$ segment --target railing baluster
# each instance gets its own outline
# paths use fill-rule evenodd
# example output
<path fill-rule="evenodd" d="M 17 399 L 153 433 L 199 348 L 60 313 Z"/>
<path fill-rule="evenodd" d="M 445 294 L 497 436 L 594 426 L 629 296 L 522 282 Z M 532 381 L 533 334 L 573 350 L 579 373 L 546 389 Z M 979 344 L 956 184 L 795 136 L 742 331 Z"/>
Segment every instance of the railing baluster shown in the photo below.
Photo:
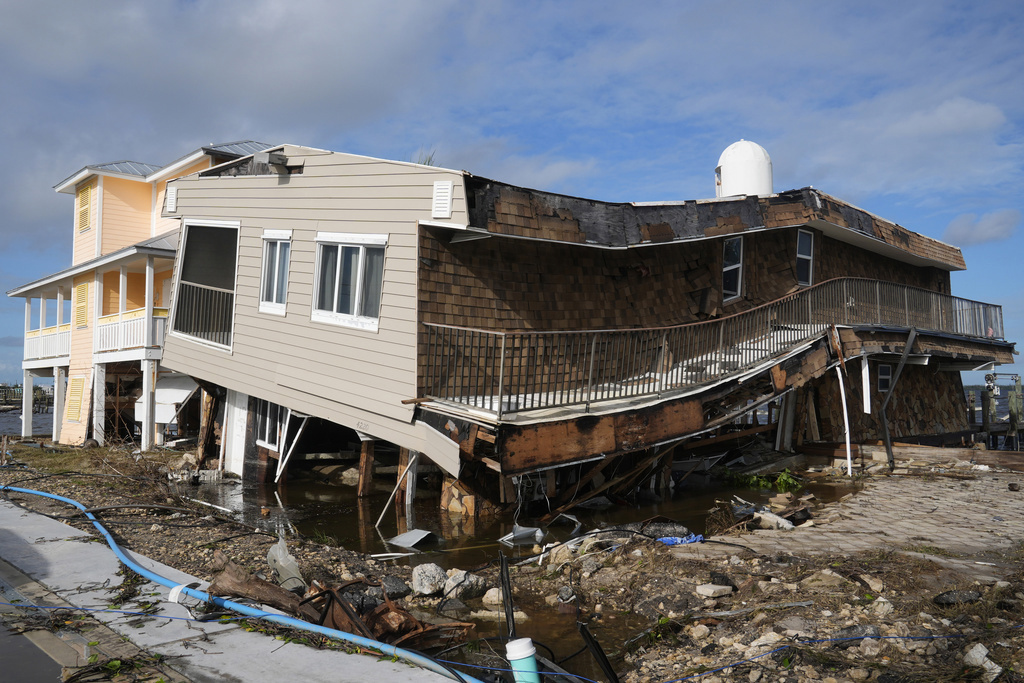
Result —
<path fill-rule="evenodd" d="M 829 281 L 750 310 L 721 319 L 662 328 L 631 330 L 505 333 L 429 323 L 423 371 L 425 391 L 434 397 L 488 409 L 501 417 L 513 403 L 518 411 L 582 403 L 589 413 L 593 402 L 628 397 L 653 396 L 724 377 L 739 370 L 750 368 L 820 334 L 831 325 L 896 325 L 968 336 L 1003 338 L 1002 308 L 914 287 L 852 278 Z M 230 345 L 233 292 L 182 283 L 175 325 L 176 331 Z M 134 319 L 111 330 L 119 343 L 133 343 L 139 331 Z M 51 339 L 26 340 L 26 353 L 50 352 Z"/>

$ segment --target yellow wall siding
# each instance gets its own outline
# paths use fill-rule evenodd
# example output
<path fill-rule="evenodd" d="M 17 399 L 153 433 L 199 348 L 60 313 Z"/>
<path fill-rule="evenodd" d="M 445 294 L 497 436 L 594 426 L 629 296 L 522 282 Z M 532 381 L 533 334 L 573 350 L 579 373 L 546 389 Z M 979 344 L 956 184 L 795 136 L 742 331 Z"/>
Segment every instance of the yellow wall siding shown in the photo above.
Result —
<path fill-rule="evenodd" d="M 108 271 L 103 274 L 102 311 L 103 316 L 115 314 L 119 311 L 120 295 L 120 271 Z M 127 285 L 125 310 L 129 311 L 144 308 L 145 304 L 146 279 L 145 273 L 129 272 L 127 276 Z M 172 277 L 172 271 L 166 270 L 154 273 L 154 307 L 165 307 L 163 287 L 164 281 Z"/>
<path fill-rule="evenodd" d="M 157 271 L 154 277 L 154 306 L 159 307 L 168 307 L 170 300 L 170 286 L 165 292 L 164 282 L 170 280 L 173 276 L 173 270 Z"/>
<path fill-rule="evenodd" d="M 101 315 L 105 316 L 113 314 L 118 312 L 119 304 L 119 295 L 120 275 L 118 271 L 108 271 L 103 274 L 102 279 L 103 286 L 102 301 L 102 310 Z"/>
<path fill-rule="evenodd" d="M 77 276 L 73 281 L 74 303 L 77 303 L 81 292 L 85 292 L 85 326 L 81 327 L 77 324 L 81 320 L 74 320 L 71 329 L 70 362 L 68 374 L 69 382 L 75 378 L 83 378 L 83 387 L 80 420 L 70 419 L 66 411 L 61 432 L 61 442 L 68 444 L 80 444 L 86 437 L 89 419 L 89 411 L 92 389 L 91 382 L 93 358 L 93 328 L 92 323 L 94 307 L 93 294 L 93 272 Z M 77 318 L 77 314 L 72 315 Z"/>
<path fill-rule="evenodd" d="M 157 184 L 156 193 L 156 198 L 154 208 L 156 216 L 155 224 L 154 235 L 159 235 L 168 232 L 177 228 L 179 224 L 179 218 L 167 218 L 161 217 L 164 207 L 164 203 L 167 185 L 167 181 L 162 181 Z M 210 167 L 210 162 L 208 158 L 204 158 L 203 160 L 193 165 L 182 171 L 173 178 L 175 178 L 193 174 Z"/>
<path fill-rule="evenodd" d="M 151 237 L 152 186 L 146 182 L 106 177 L 103 186 L 103 214 L 101 254 L 107 254 Z"/>
<path fill-rule="evenodd" d="M 98 183 L 97 179 L 91 179 L 78 186 L 73 208 L 74 212 L 72 221 L 74 238 L 73 245 L 73 266 L 96 257 L 96 227 L 98 212 L 99 192 L 97 191 Z M 90 198 L 88 210 L 90 227 L 84 231 L 79 229 L 80 202 L 82 187 L 90 186 Z"/>

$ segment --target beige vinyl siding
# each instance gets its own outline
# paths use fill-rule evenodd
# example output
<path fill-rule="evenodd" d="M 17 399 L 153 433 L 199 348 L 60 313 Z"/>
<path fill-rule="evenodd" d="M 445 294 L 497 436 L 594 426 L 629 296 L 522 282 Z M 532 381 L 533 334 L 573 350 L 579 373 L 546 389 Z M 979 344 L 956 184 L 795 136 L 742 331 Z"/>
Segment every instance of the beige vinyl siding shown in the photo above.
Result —
<path fill-rule="evenodd" d="M 95 228 L 98 215 L 99 192 L 97 191 L 98 181 L 94 178 L 83 183 L 77 187 L 74 205 L 74 218 L 73 265 L 77 265 L 96 257 L 96 246 L 97 232 Z M 87 186 L 89 198 L 88 203 L 83 205 L 84 196 L 83 191 Z M 84 217 L 88 222 L 88 227 L 83 228 L 81 222 Z"/>
<path fill-rule="evenodd" d="M 453 180 L 455 198 L 452 222 L 467 222 L 461 173 L 298 148 L 286 148 L 285 155 L 305 158 L 304 173 L 283 180 L 273 177 L 186 178 L 179 180 L 178 216 L 240 221 L 233 344 L 230 353 L 172 336 L 166 340 L 162 365 L 229 388 L 330 420 L 419 451 L 425 448 L 423 429 L 411 424 L 414 407 L 400 402 L 416 396 L 417 221 L 430 220 L 434 180 Z M 387 234 L 382 298 L 377 332 L 312 321 L 318 232 Z M 292 230 L 286 312 L 284 316 L 258 313 L 263 250 L 263 230 Z"/>
<path fill-rule="evenodd" d="M 107 254 L 149 238 L 151 234 L 152 212 L 152 187 L 148 182 L 106 177 L 103 186 L 103 222 L 101 254 Z"/>

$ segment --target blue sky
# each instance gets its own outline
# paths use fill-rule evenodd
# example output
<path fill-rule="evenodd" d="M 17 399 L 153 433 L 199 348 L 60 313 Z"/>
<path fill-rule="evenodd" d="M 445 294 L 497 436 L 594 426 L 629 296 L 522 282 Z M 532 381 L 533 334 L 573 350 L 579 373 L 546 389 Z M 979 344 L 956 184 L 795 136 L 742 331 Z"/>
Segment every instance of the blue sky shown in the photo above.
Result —
<path fill-rule="evenodd" d="M 0 167 L 0 288 L 4 291 L 70 265 L 73 199 L 51 188 L 84 165 L 124 159 L 163 165 L 204 144 L 245 139 L 301 144 L 406 161 L 432 149 L 439 164 L 521 185 L 610 201 L 680 200 L 714 196 L 713 171 L 722 149 L 741 138 L 757 141 L 772 154 L 776 191 L 810 185 L 919 232 L 962 246 L 969 270 L 953 275 L 953 293 L 1003 305 L 1008 339 L 1024 341 L 1024 281 L 1017 273 L 1024 251 L 1022 184 L 1024 152 L 1024 23 L 1018 2 L 682 2 L 606 3 L 590 1 L 370 2 L 244 0 L 97 3 L 1 0 L 0 10 L 0 139 L 11 160 Z M 20 381 L 23 300 L 0 299 L 0 381 Z"/>

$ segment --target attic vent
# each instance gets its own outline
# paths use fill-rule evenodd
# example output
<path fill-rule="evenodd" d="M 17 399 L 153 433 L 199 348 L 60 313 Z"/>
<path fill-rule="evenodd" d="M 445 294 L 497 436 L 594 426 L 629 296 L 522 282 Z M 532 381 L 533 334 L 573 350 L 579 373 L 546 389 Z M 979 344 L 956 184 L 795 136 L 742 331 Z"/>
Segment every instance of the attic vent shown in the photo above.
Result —
<path fill-rule="evenodd" d="M 166 188 L 166 210 L 168 213 L 172 213 L 176 212 L 178 188 L 174 186 Z"/>
<path fill-rule="evenodd" d="M 85 185 L 79 189 L 78 194 L 77 227 L 79 231 L 84 231 L 90 227 L 91 185 Z"/>
<path fill-rule="evenodd" d="M 453 185 L 452 181 L 434 181 L 433 189 L 432 218 L 450 218 L 452 214 L 452 201 Z"/>

